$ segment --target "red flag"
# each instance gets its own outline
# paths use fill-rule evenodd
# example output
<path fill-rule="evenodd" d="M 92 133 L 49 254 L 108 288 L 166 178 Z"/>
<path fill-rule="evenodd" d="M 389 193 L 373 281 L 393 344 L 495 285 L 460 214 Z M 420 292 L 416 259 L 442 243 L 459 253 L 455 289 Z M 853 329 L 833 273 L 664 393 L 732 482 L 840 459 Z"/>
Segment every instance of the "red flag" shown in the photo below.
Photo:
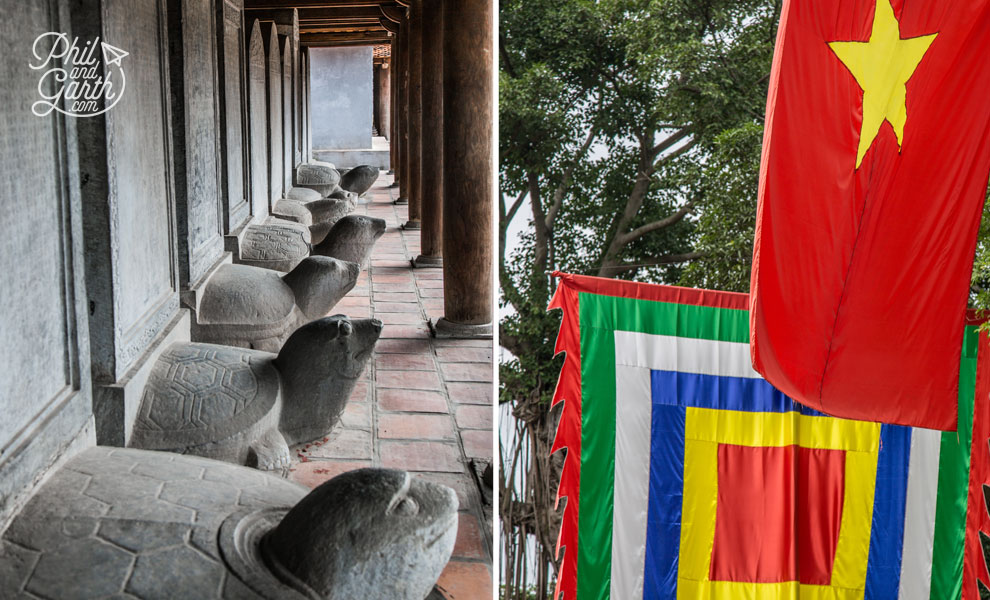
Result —
<path fill-rule="evenodd" d="M 751 350 L 754 367 L 776 387 L 804 404 L 836 416 L 948 430 L 956 428 L 957 385 L 965 306 L 990 160 L 990 0 L 784 0 L 768 95 L 751 289 Z"/>

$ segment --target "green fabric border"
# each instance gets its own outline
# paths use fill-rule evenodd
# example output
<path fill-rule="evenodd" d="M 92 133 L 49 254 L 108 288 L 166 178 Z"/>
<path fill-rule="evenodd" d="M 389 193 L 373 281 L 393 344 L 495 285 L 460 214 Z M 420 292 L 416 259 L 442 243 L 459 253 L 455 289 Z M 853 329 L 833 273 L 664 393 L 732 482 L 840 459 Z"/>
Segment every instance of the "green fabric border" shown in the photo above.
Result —
<path fill-rule="evenodd" d="M 965 329 L 960 367 L 958 407 L 959 412 L 957 432 L 944 432 L 941 439 L 933 549 L 933 557 L 930 600 L 953 600 L 961 597 L 969 479 L 970 457 L 973 426 L 975 388 L 976 383 L 978 327 L 968 325 Z"/>
<path fill-rule="evenodd" d="M 581 353 L 582 405 L 581 487 L 579 505 L 579 545 L 577 571 L 577 597 L 582 600 L 604 600 L 609 598 L 614 490 L 616 382 L 614 332 L 618 330 L 692 338 L 749 343 L 748 312 L 743 310 L 677 304 L 585 293 L 580 293 L 578 299 Z"/>

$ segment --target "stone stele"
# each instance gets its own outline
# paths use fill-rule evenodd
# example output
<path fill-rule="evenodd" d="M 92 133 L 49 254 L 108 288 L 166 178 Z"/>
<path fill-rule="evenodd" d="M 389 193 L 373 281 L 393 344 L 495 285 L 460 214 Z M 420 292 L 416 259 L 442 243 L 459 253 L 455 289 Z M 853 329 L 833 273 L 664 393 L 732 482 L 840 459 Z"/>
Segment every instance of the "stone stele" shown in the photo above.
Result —
<path fill-rule="evenodd" d="M 436 580 L 452 552 L 457 522 L 457 499 L 449 488 L 411 478 L 407 473 L 378 469 L 364 469 L 342 474 L 308 493 L 304 487 L 257 471 L 202 458 L 131 449 L 92 447 L 69 461 L 45 482 L 0 538 L 0 598 L 104 598 L 108 597 L 271 600 L 344 599 L 350 598 L 422 600 L 426 584 Z"/>
<path fill-rule="evenodd" d="M 323 256 L 313 256 L 306 258 L 288 274 L 283 275 L 275 271 L 244 265 L 221 265 L 205 285 L 192 326 L 192 339 L 196 341 L 278 352 L 291 333 L 307 322 L 327 315 L 341 298 L 355 286 L 360 270 L 359 264 Z"/>
<path fill-rule="evenodd" d="M 340 175 L 335 168 L 320 165 L 306 164 L 301 164 L 296 169 L 296 186 L 312 189 L 320 193 L 321 197 L 326 197 L 336 189 L 340 181 Z"/>
<path fill-rule="evenodd" d="M 339 185 L 343 189 L 354 193 L 362 197 L 371 187 L 377 179 L 379 175 L 379 169 L 368 165 L 361 165 L 351 169 L 342 175 Z"/>
<path fill-rule="evenodd" d="M 146 383 L 129 447 L 196 455 L 251 466 L 264 470 L 285 470 L 290 464 L 289 444 L 308 442 L 327 435 L 336 425 L 382 331 L 382 322 L 371 319 L 352 320 L 342 315 L 314 320 L 295 331 L 278 354 L 218 345 L 186 342 L 173 343 L 158 358 Z"/>
<path fill-rule="evenodd" d="M 298 223 L 271 218 L 267 222 L 248 226 L 239 245 L 237 263 L 285 272 L 289 272 L 310 254 L 312 236 L 307 226 Z"/>
<path fill-rule="evenodd" d="M 325 240 L 313 248 L 313 255 L 328 256 L 366 266 L 375 242 L 384 234 L 386 227 L 386 221 L 382 219 L 359 215 L 348 215 L 338 221 L 328 233 Z"/>

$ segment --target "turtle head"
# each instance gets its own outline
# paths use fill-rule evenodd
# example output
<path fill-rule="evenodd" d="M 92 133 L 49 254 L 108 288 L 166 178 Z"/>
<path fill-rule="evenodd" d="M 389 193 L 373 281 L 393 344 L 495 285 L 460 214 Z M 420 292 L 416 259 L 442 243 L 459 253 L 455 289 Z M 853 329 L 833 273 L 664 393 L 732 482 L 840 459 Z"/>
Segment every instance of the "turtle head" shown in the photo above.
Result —
<path fill-rule="evenodd" d="M 310 319 L 318 319 L 326 315 L 355 285 L 360 272 L 360 266 L 355 263 L 324 256 L 311 256 L 304 259 L 291 271 L 282 277 L 283 281 L 292 289 L 295 301 L 306 317 Z"/>
<path fill-rule="evenodd" d="M 452 552 L 457 530 L 457 497 L 449 487 L 415 479 L 403 471 L 368 468 L 344 473 L 319 486 L 292 508 L 262 542 L 262 551 L 267 562 L 282 579 L 300 589 L 322 598 L 385 598 L 401 600 L 420 600 L 428 594 L 447 563 Z"/>
<path fill-rule="evenodd" d="M 383 328 L 382 322 L 375 319 L 350 319 L 342 314 L 315 320 L 297 329 L 284 344 L 275 361 L 281 377 L 283 402 L 279 427 L 289 444 L 310 441 L 326 435 L 336 423 L 370 357 Z"/>

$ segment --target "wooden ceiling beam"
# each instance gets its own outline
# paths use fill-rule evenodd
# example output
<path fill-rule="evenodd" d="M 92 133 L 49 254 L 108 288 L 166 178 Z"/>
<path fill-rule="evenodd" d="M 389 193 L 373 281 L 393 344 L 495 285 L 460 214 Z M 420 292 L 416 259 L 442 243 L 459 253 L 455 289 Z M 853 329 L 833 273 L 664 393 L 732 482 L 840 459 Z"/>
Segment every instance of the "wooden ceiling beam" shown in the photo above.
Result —
<path fill-rule="evenodd" d="M 382 4 L 393 4 L 392 0 L 245 0 L 245 9 L 283 9 L 287 8 L 308 9 L 312 8 L 317 9 L 335 9 L 353 7 L 375 7 Z"/>
<path fill-rule="evenodd" d="M 363 42 L 371 45 L 388 43 L 390 39 L 385 31 L 380 33 L 367 31 L 367 32 L 320 33 L 300 35 L 300 44 L 307 46 L 333 45 L 339 42 Z"/>
<path fill-rule="evenodd" d="M 300 27 L 300 35 L 319 34 L 327 34 L 365 32 L 372 32 L 377 35 L 387 37 L 387 31 L 378 23 L 366 24 L 343 26 L 337 24 L 320 26 L 306 27 L 307 28 Z"/>
<path fill-rule="evenodd" d="M 356 19 L 376 19 L 381 16 L 381 9 L 377 6 L 347 6 L 345 7 L 315 8 L 302 8 L 298 10 L 299 17 L 300 21 L 311 20 L 335 20 L 339 19 L 343 20 Z"/>
<path fill-rule="evenodd" d="M 383 4 L 379 6 L 380 13 L 387 19 L 397 24 L 402 22 L 405 17 L 406 12 L 404 8 L 394 5 Z"/>
<path fill-rule="evenodd" d="M 399 24 L 392 21 L 382 16 L 379 21 L 381 26 L 391 33 L 398 34 L 400 28 Z"/>

